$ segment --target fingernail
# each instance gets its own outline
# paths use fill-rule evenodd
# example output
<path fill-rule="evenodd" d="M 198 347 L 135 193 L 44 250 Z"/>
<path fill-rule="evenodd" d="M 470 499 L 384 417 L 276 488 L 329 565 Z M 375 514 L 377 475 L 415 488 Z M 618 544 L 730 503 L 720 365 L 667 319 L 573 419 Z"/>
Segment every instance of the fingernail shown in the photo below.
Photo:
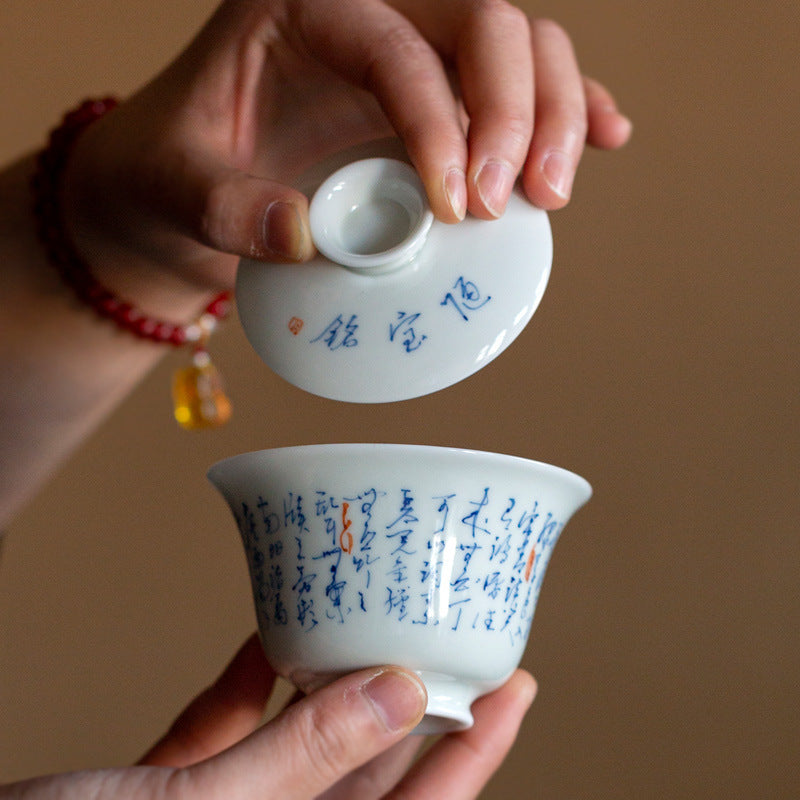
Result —
<path fill-rule="evenodd" d="M 486 162 L 479 172 L 476 178 L 476 186 L 481 200 L 488 211 L 495 217 L 501 216 L 505 208 L 515 177 L 509 165 L 496 160 Z"/>
<path fill-rule="evenodd" d="M 542 166 L 542 173 L 545 180 L 551 189 L 563 199 L 568 199 L 570 194 L 572 180 L 571 161 L 565 152 L 558 150 L 552 150 L 546 157 Z"/>
<path fill-rule="evenodd" d="M 305 249 L 306 231 L 299 212 L 295 205 L 281 201 L 275 201 L 269 205 L 264 219 L 263 230 L 263 236 L 265 244 L 270 254 L 293 261 L 299 261 L 303 258 Z"/>
<path fill-rule="evenodd" d="M 389 732 L 394 732 L 409 729 L 418 722 L 425 710 L 427 699 L 423 688 L 419 682 L 407 674 L 393 670 L 386 670 L 369 680 L 362 688 L 364 693 L 371 703 L 375 712 Z"/>
<path fill-rule="evenodd" d="M 467 204 L 467 195 L 466 180 L 464 171 L 458 168 L 452 168 L 446 173 L 444 181 L 444 187 L 447 198 L 453 212 L 459 220 L 463 220 L 466 214 Z"/>

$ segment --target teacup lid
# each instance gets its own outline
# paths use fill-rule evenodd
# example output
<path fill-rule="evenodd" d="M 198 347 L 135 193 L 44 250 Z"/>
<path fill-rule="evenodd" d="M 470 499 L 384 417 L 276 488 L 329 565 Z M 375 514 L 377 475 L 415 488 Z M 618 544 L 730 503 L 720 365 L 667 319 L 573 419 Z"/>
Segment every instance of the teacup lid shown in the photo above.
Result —
<path fill-rule="evenodd" d="M 434 392 L 470 376 L 498 356 L 521 332 L 538 306 L 548 281 L 552 258 L 552 237 L 546 213 L 532 206 L 516 189 L 502 218 L 487 222 L 470 217 L 452 226 L 433 219 L 420 178 L 407 162 L 392 158 L 368 158 L 346 163 L 315 186 L 302 186 L 312 196 L 309 212 L 311 231 L 319 255 L 305 264 L 268 264 L 242 259 L 238 270 L 236 292 L 238 312 L 247 337 L 264 362 L 287 381 L 311 393 L 341 401 L 376 403 L 404 400 Z"/>

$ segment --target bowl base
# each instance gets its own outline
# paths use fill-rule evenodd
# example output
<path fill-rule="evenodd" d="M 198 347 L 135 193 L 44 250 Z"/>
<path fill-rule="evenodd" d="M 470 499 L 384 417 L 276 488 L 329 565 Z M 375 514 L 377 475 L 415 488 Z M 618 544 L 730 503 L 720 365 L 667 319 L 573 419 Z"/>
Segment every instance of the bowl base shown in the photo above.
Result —
<path fill-rule="evenodd" d="M 427 691 L 428 701 L 425 716 L 411 733 L 419 735 L 436 735 L 470 728 L 474 721 L 469 707 L 479 694 L 484 693 L 475 686 L 450 675 L 431 671 L 415 670 L 417 674 L 423 682 Z"/>

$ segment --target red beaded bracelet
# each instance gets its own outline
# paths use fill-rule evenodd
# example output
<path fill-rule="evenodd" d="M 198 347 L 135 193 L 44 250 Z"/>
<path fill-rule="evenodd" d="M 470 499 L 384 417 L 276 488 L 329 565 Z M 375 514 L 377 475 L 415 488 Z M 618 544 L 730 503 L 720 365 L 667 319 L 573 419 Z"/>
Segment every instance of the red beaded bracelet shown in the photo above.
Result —
<path fill-rule="evenodd" d="M 176 324 L 153 318 L 117 296 L 97 281 L 88 265 L 76 251 L 64 229 L 60 199 L 62 177 L 75 141 L 90 124 L 115 108 L 119 103 L 114 97 L 87 100 L 65 115 L 60 125 L 52 131 L 46 147 L 39 153 L 31 183 L 34 202 L 33 209 L 38 235 L 52 264 L 56 267 L 62 279 L 83 303 L 124 330 L 139 338 L 173 346 L 192 345 L 194 349 L 193 366 L 177 371 L 173 384 L 173 395 L 176 419 L 184 427 L 192 429 L 219 426 L 230 418 L 231 406 L 222 388 L 221 380 L 206 351 L 206 343 L 217 322 L 227 315 L 230 305 L 230 292 L 222 292 L 211 301 L 197 319 L 188 324 Z"/>

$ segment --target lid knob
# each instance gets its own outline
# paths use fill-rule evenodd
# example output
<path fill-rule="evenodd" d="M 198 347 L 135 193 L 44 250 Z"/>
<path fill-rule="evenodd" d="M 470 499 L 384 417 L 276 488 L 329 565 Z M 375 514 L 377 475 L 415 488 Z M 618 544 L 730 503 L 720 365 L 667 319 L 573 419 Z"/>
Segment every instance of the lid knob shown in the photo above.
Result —
<path fill-rule="evenodd" d="M 422 183 L 414 169 L 408 163 L 388 158 L 369 158 L 352 163 L 335 172 L 317 189 L 310 203 L 309 214 L 312 237 L 318 250 L 331 261 L 362 272 L 378 274 L 396 269 L 411 262 L 424 244 L 433 220 Z"/>

